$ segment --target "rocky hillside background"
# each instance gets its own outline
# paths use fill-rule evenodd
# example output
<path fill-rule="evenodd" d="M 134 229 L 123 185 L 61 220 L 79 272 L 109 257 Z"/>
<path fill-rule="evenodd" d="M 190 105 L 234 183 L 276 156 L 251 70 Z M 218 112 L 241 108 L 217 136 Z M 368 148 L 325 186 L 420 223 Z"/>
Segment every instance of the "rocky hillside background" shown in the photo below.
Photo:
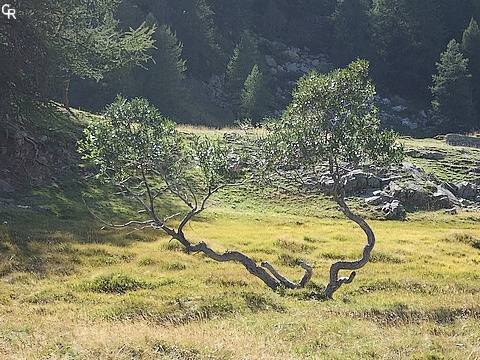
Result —
<path fill-rule="evenodd" d="M 443 209 L 452 214 L 458 211 L 480 211 L 480 138 L 449 134 L 435 139 L 424 139 L 402 138 L 407 155 L 402 166 L 385 171 L 373 168 L 368 168 L 353 170 L 344 177 L 345 188 L 348 196 L 360 203 L 364 204 L 366 210 L 386 219 L 403 219 L 408 212 L 420 210 L 436 210 Z M 44 210 L 49 207 L 38 198 L 38 189 L 44 188 L 54 194 L 67 183 L 80 188 L 74 191 L 80 193 L 81 179 L 87 175 L 86 170 L 79 167 L 80 157 L 76 150 L 76 142 L 82 135 L 82 127 L 91 115 L 83 112 L 67 113 L 58 108 L 53 118 L 50 111 L 44 113 L 45 117 L 38 115 L 36 125 L 22 131 L 3 128 L 0 132 L 2 147 L 0 151 L 0 203 L 30 206 L 24 199 L 36 198 L 35 202 Z M 305 179 L 307 190 L 328 193 L 331 188 L 331 179 L 325 174 L 321 177 Z"/>

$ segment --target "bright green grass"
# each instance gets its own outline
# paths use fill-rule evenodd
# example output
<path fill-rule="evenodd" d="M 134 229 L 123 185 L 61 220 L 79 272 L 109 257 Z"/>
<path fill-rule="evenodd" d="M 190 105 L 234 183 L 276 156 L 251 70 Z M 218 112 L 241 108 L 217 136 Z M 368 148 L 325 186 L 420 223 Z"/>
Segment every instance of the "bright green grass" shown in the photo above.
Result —
<path fill-rule="evenodd" d="M 476 178 L 468 174 L 469 170 L 477 168 L 480 160 L 480 149 L 458 146 L 452 146 L 448 145 L 443 141 L 431 139 L 424 139 L 420 140 L 407 138 L 402 140 L 407 150 L 414 148 L 419 150 L 438 151 L 445 154 L 445 158 L 439 161 L 424 159 L 407 157 L 407 160 L 424 169 L 425 171 L 434 173 L 440 180 L 457 182 L 462 181 L 468 181 L 475 182 Z"/>

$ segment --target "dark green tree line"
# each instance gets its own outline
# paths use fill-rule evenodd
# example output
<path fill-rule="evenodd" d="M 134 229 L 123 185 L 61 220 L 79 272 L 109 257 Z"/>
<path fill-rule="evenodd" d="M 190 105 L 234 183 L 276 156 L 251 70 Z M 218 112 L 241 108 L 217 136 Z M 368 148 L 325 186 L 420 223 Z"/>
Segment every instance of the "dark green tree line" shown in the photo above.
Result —
<path fill-rule="evenodd" d="M 381 94 L 402 96 L 426 105 L 431 102 L 431 77 L 437 70 L 435 65 L 450 40 L 455 39 L 462 44 L 461 51 L 468 60 L 473 84 L 478 84 L 474 45 L 463 45 L 462 35 L 471 20 L 480 18 L 480 6 L 476 0 L 424 0 L 359 0 L 231 1 L 227 3 L 216 0 L 160 0 L 155 2 L 144 0 L 102 0 L 89 7 L 89 1 L 51 2 L 45 5 L 40 0 L 20 2 L 18 6 L 19 21 L 2 21 L 1 45 L 6 64 L 0 73 L 4 92 L 20 98 L 24 95 L 49 98 L 54 93 L 58 99 L 68 94 L 69 78 L 74 79 L 72 105 L 99 111 L 119 90 L 128 95 L 145 96 L 162 111 L 184 122 L 192 121 L 196 114 L 209 113 L 207 118 L 216 117 L 216 123 L 231 123 L 239 113 L 242 92 L 247 77 L 256 63 L 271 95 L 276 87 L 269 87 L 269 73 L 264 72 L 263 63 L 267 48 L 258 49 L 257 61 L 252 60 L 238 79 L 232 79 L 231 61 L 240 55 L 236 53 L 246 31 L 255 41 L 263 38 L 307 51 L 329 55 L 335 67 L 343 66 L 357 58 L 370 60 L 372 76 Z M 219 109 L 201 85 L 208 84 L 213 75 L 220 76 L 225 74 L 227 79 L 226 89 L 233 102 Z M 136 52 L 135 47 L 151 38 L 151 28 L 141 24 L 148 20 L 162 28 L 155 37 L 158 49 L 147 52 Z M 155 60 L 142 69 L 123 71 L 115 70 L 131 63 L 142 63 L 149 55 Z M 466 44 L 475 32 L 473 24 L 465 37 Z M 474 104 L 478 114 L 478 100 L 474 94 Z M 168 45 L 166 38 L 174 39 L 174 45 Z M 123 53 L 118 48 L 131 49 Z"/>
<path fill-rule="evenodd" d="M 478 129 L 480 126 L 480 29 L 476 20 L 472 18 L 462 37 L 461 50 L 466 58 L 469 60 L 468 67 L 469 71 L 472 76 L 472 85 L 473 101 L 476 117 L 474 121 L 474 127 Z"/>
<path fill-rule="evenodd" d="M 2 22 L 0 32 L 3 57 L 2 61 L 9 65 L 1 70 L 1 76 L 7 80 L 1 84 L 3 94 L 7 94 L 8 102 L 17 102 L 23 99 L 36 99 L 61 98 L 66 108 L 69 106 L 68 93 L 70 82 L 73 76 L 98 80 L 110 71 L 131 65 L 143 63 L 150 58 L 146 51 L 154 46 L 152 36 L 154 29 L 143 24 L 134 29 L 123 31 L 118 30 L 118 22 L 114 17 L 114 12 L 120 1 L 114 0 L 105 0 L 92 2 L 84 0 L 47 2 L 35 0 L 17 2 L 17 18 Z"/>

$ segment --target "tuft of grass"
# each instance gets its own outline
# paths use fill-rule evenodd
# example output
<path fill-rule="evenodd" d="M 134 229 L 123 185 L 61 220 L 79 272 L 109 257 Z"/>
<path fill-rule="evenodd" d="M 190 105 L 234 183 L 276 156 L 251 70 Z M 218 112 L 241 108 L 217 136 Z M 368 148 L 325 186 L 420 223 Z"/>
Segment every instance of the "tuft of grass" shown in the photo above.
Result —
<path fill-rule="evenodd" d="M 375 263 L 388 263 L 399 264 L 404 262 L 405 261 L 401 258 L 392 254 L 381 252 L 375 251 L 377 252 L 373 252 L 370 258 L 370 262 Z"/>
<path fill-rule="evenodd" d="M 330 251 L 328 252 L 323 252 L 321 253 L 321 257 L 325 259 L 336 260 L 348 259 L 347 258 L 349 257 L 345 254 L 334 251 Z"/>
<path fill-rule="evenodd" d="M 171 345 L 165 342 L 158 342 L 153 345 L 153 353 L 156 357 L 160 356 L 161 358 L 172 359 L 178 359 L 191 360 L 200 359 L 201 355 L 199 351 L 193 348 L 186 348 L 175 345 Z"/>
<path fill-rule="evenodd" d="M 146 257 L 138 261 L 138 266 L 154 266 L 158 264 L 158 262 L 150 257 Z"/>
<path fill-rule="evenodd" d="M 188 267 L 186 265 L 180 262 L 173 262 L 165 265 L 164 266 L 165 269 L 171 271 L 179 271 L 184 270 Z"/>
<path fill-rule="evenodd" d="M 96 278 L 83 284 L 83 288 L 89 291 L 103 293 L 124 294 L 128 291 L 135 291 L 141 289 L 149 289 L 154 288 L 154 285 L 142 279 L 138 279 L 132 276 L 119 273 L 113 273 L 111 274 L 101 275 L 96 277 Z"/>
<path fill-rule="evenodd" d="M 276 263 L 283 266 L 293 267 L 297 266 L 297 264 L 298 258 L 295 257 L 287 253 L 282 253 L 280 254 L 279 254 L 276 260 Z"/>
<path fill-rule="evenodd" d="M 470 246 L 476 249 L 480 249 L 480 239 L 477 238 L 467 233 L 462 233 L 456 232 L 452 234 L 445 240 L 449 241 L 453 241 L 458 242 L 469 245 Z"/>
<path fill-rule="evenodd" d="M 281 239 L 282 240 L 278 240 L 273 244 L 277 247 L 294 253 L 309 253 L 313 251 L 314 247 L 308 244 L 305 244 L 294 241 L 285 240 Z"/>
<path fill-rule="evenodd" d="M 177 241 L 176 241 L 173 240 L 166 243 L 162 244 L 162 249 L 169 251 L 176 252 L 182 252 L 186 253 L 186 250 L 184 246 Z"/>
<path fill-rule="evenodd" d="M 247 306 L 250 310 L 254 312 L 265 311 L 269 311 L 271 310 L 279 312 L 284 312 L 286 311 L 285 307 L 279 304 L 274 300 L 273 296 L 267 296 L 264 294 L 255 293 L 251 292 L 245 292 L 241 294 L 241 295 L 245 301 Z"/>

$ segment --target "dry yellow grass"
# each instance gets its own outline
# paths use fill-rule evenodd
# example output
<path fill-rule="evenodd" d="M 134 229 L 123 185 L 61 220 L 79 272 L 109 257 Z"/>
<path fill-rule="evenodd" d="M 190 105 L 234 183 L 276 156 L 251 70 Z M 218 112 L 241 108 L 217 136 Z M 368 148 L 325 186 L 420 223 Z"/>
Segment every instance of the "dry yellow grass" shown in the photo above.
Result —
<path fill-rule="evenodd" d="M 95 236 L 84 244 L 66 231 L 50 236 L 50 244 L 42 248 L 39 241 L 35 244 L 36 256 L 46 261 L 41 269 L 30 271 L 11 271 L 0 277 L 0 358 L 5 359 L 354 359 L 480 359 L 480 287 L 479 278 L 480 250 L 472 246 L 471 241 L 480 239 L 480 214 L 462 213 L 455 217 L 438 213 L 420 213 L 403 222 L 371 221 L 378 239 L 371 263 L 359 271 L 354 283 L 340 288 L 334 301 L 320 302 L 307 299 L 312 289 L 274 293 L 235 263 L 216 263 L 201 256 L 186 254 L 161 234 L 130 235 L 132 241 L 122 243 L 120 235 L 106 240 Z M 324 286 L 329 264 L 338 257 L 359 255 L 365 240 L 352 223 L 342 219 L 298 216 L 272 211 L 239 210 L 221 206 L 210 211 L 202 221 L 193 223 L 187 233 L 193 240 L 205 240 L 218 251 L 235 248 L 253 256 L 257 261 L 268 260 L 293 279 L 301 278 L 301 270 L 288 265 L 289 259 L 301 258 L 311 262 L 315 269 L 312 286 Z M 116 273 L 153 285 L 120 293 L 97 292 L 86 286 L 99 277 Z"/>

